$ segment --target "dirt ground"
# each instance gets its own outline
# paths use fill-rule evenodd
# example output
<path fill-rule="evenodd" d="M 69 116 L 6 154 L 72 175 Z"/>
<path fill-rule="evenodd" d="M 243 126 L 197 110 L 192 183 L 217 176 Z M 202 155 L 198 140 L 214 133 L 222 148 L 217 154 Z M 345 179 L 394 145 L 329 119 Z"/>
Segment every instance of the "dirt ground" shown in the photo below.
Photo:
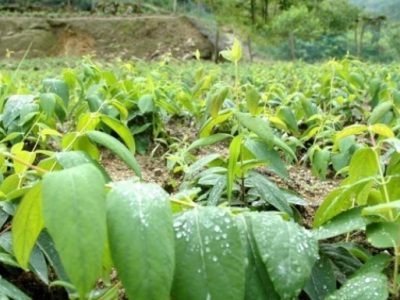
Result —
<path fill-rule="evenodd" d="M 85 17 L 51 18 L 45 17 L 13 17 L 1 16 L 0 21 L 0 58 L 4 58 L 6 54 L 12 52 L 14 58 L 21 58 L 29 48 L 28 57 L 71 56 L 95 55 L 104 59 L 119 57 L 123 59 L 155 59 L 169 54 L 178 59 L 188 59 L 194 57 L 194 53 L 198 49 L 204 58 L 211 58 L 213 51 L 213 46 L 209 40 L 196 26 L 191 20 L 184 16 L 166 15 L 145 15 L 147 16 L 121 17 L 116 16 L 108 17 L 89 16 Z"/>

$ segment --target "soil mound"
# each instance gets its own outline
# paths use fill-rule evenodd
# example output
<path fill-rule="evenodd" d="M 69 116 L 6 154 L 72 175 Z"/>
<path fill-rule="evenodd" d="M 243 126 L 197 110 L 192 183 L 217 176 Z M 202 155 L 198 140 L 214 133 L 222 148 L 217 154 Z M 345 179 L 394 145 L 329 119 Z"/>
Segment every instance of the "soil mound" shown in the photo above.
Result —
<path fill-rule="evenodd" d="M 138 58 L 143 59 L 154 59 L 170 54 L 174 57 L 180 59 L 192 58 L 197 48 L 200 52 L 203 58 L 211 58 L 213 51 L 213 46 L 208 39 L 193 23 L 183 16 L 143 16 L 139 17 L 81 17 L 59 18 L 23 17 L 1 17 L 0 22 L 0 58 L 4 58 L 8 51 L 12 51 L 15 58 L 21 58 L 31 45 L 28 57 L 69 56 L 79 56 L 93 54 L 102 58 L 120 57 L 124 59 Z"/>

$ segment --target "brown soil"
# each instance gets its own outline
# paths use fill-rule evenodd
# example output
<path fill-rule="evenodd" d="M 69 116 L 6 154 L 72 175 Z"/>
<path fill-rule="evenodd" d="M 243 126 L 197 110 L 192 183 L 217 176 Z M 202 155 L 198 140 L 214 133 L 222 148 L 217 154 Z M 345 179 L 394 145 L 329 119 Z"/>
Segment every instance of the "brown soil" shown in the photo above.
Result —
<path fill-rule="evenodd" d="M 125 17 L 76 17 L 64 18 L 18 17 L 0 17 L 0 58 L 4 58 L 8 51 L 12 51 L 15 58 L 21 58 L 30 46 L 28 57 L 69 56 L 95 55 L 102 58 L 119 57 L 125 59 L 153 59 L 168 55 L 181 59 L 194 58 L 194 52 L 198 49 L 201 53 L 203 58 L 210 58 L 213 52 L 213 47 L 206 36 L 186 17 L 180 16 L 151 15 L 149 16 Z"/>

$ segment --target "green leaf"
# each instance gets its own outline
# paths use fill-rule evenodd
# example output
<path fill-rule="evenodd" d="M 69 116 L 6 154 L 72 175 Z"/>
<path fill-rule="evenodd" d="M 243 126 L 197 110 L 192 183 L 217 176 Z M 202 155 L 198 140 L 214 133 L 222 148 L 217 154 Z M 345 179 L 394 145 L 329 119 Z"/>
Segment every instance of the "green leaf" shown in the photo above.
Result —
<path fill-rule="evenodd" d="M 319 207 L 316 212 L 314 218 L 314 227 L 318 227 L 320 226 L 337 215 L 349 209 L 353 206 L 353 197 L 362 191 L 364 187 L 370 185 L 374 181 L 375 177 L 366 177 L 353 184 L 345 185 L 338 188 L 330 192 Z"/>
<path fill-rule="evenodd" d="M 355 124 L 350 126 L 349 126 L 344 129 L 338 133 L 336 134 L 335 141 L 335 148 L 339 147 L 338 146 L 339 141 L 343 138 L 351 135 L 355 135 L 364 133 L 368 131 L 368 126 L 359 124 Z"/>
<path fill-rule="evenodd" d="M 31 95 L 12 95 L 7 101 L 4 107 L 3 113 L 2 116 L 2 120 L 3 124 L 6 129 L 10 127 L 13 122 L 20 117 L 21 112 L 24 108 L 27 104 L 28 105 L 33 102 L 35 96 Z"/>
<path fill-rule="evenodd" d="M 284 221 L 280 216 L 269 213 L 253 213 L 251 218 L 254 237 L 257 244 L 258 250 L 267 269 L 276 291 L 282 299 L 289 299 L 297 297 L 306 284 L 311 273 L 314 264 L 318 258 L 318 244 L 308 231 L 293 222 Z"/>
<path fill-rule="evenodd" d="M 372 300 L 387 300 L 389 295 L 388 290 L 388 281 L 385 275 L 375 272 L 371 272 L 366 274 L 361 275 L 348 280 L 341 288 L 326 298 L 326 300 L 340 300 L 338 299 L 355 300 L 365 299 Z"/>
<path fill-rule="evenodd" d="M 246 140 L 244 145 L 258 160 L 263 161 L 268 161 L 267 167 L 269 170 L 275 173 L 281 177 L 285 179 L 289 179 L 289 174 L 287 170 L 286 171 L 286 166 L 283 162 L 279 155 L 274 149 L 270 149 L 262 142 L 250 139 Z"/>
<path fill-rule="evenodd" d="M 213 187 L 210 189 L 209 196 L 207 200 L 207 205 L 210 206 L 216 206 L 222 200 L 221 197 L 227 186 L 227 179 L 225 175 L 219 175 L 219 179 L 217 179 L 214 183 Z"/>
<path fill-rule="evenodd" d="M 345 233 L 349 233 L 355 230 L 363 229 L 370 223 L 374 221 L 369 218 L 361 216 L 361 213 L 364 207 L 355 207 L 336 216 L 330 220 L 320 227 L 317 228 L 312 231 L 314 237 L 319 240 L 326 239 L 340 235 Z"/>
<path fill-rule="evenodd" d="M 45 79 L 43 82 L 43 86 L 46 92 L 54 93 L 56 95 L 62 100 L 60 104 L 60 102 L 56 102 L 55 111 L 57 116 L 62 122 L 66 120 L 66 115 L 65 111 L 67 111 L 69 104 L 69 91 L 68 86 L 64 81 L 57 79 Z"/>
<path fill-rule="evenodd" d="M 400 238 L 399 234 L 400 230 L 400 224 L 393 222 L 381 222 L 379 223 L 375 223 L 368 225 L 366 230 L 367 238 L 368 242 L 374 247 L 379 248 L 392 248 L 400 245 Z"/>
<path fill-rule="evenodd" d="M 241 45 L 239 41 L 235 36 L 234 38 L 233 45 L 231 50 L 233 61 L 236 63 L 241 59 L 242 55 L 242 49 Z"/>
<path fill-rule="evenodd" d="M 174 238 L 172 214 L 168 196 L 158 185 L 126 182 L 122 182 L 116 185 L 110 192 L 107 198 L 107 226 L 112 258 L 115 264 L 118 274 L 125 288 L 127 295 L 130 299 L 141 299 L 145 300 L 158 299 L 167 299 L 171 289 L 174 271 Z"/>
<path fill-rule="evenodd" d="M 261 97 L 257 90 L 251 85 L 248 85 L 246 89 L 246 101 L 247 107 L 249 111 L 252 116 L 256 116 L 258 114 L 259 102 L 259 101 Z"/>
<path fill-rule="evenodd" d="M 73 168 L 45 174 L 43 178 L 43 189 L 42 193 L 43 213 L 45 225 L 53 239 L 67 273 L 78 292 L 81 298 L 92 289 L 101 271 L 104 247 L 106 240 L 106 217 L 105 184 L 102 174 L 96 167 L 90 164 L 84 164 Z"/>
<path fill-rule="evenodd" d="M 50 265 L 55 272 L 58 278 L 64 282 L 70 282 L 70 281 L 61 262 L 59 255 L 51 238 L 46 229 L 44 229 L 39 236 L 37 241 L 37 245 L 45 256 Z M 76 292 L 69 288 L 67 290 L 69 294 Z"/>
<path fill-rule="evenodd" d="M 29 269 L 35 273 L 38 277 L 43 282 L 47 285 L 49 284 L 49 272 L 47 262 L 43 253 L 37 245 L 35 245 L 32 250 L 31 256 L 29 262 Z"/>
<path fill-rule="evenodd" d="M 283 193 L 273 182 L 269 181 L 266 177 L 262 175 L 257 172 L 253 171 L 254 172 L 249 172 L 249 179 L 252 185 L 256 190 L 262 200 L 271 205 L 278 210 L 282 212 L 286 212 L 289 215 L 293 217 L 293 213 L 292 209 L 287 201 L 287 194 Z"/>
<path fill-rule="evenodd" d="M 102 173 L 105 182 L 109 182 L 112 181 L 112 180 L 108 174 L 104 169 L 102 165 L 101 165 L 95 160 L 90 157 L 86 152 L 80 151 L 62 151 L 64 152 L 59 152 L 54 155 L 55 159 L 57 163 L 61 165 L 64 169 L 67 169 L 75 167 L 80 165 L 89 163 L 92 164 L 98 168 Z"/>
<path fill-rule="evenodd" d="M 235 220 L 227 211 L 214 207 L 201 207 L 179 214 L 174 221 L 176 252 L 176 261 L 175 274 L 172 292 L 172 298 L 178 300 L 202 300 L 206 299 L 225 300 L 239 300 L 244 298 L 245 274 L 244 254 L 239 231 L 235 224 Z"/>
<path fill-rule="evenodd" d="M 321 149 L 316 149 L 312 158 L 312 168 L 314 175 L 318 175 L 321 179 L 325 180 L 326 179 L 326 175 L 330 160 L 330 151 L 329 151 L 325 149 L 319 150 Z"/>
<path fill-rule="evenodd" d="M 386 101 L 379 103 L 373 110 L 368 120 L 368 124 L 370 124 L 370 125 L 378 123 L 383 117 L 386 113 L 392 109 L 393 105 L 394 104 L 390 101 Z"/>
<path fill-rule="evenodd" d="M 321 256 L 318 262 L 314 264 L 310 277 L 304 289 L 307 294 L 311 300 L 324 300 L 326 296 L 336 290 L 336 280 L 333 267 L 329 259 L 325 255 L 321 255 Z"/>
<path fill-rule="evenodd" d="M 207 165 L 221 156 L 221 154 L 215 153 L 204 156 L 191 165 L 185 169 L 185 172 L 186 176 L 192 176 L 196 173 L 200 171 L 203 167 Z"/>
<path fill-rule="evenodd" d="M 228 138 L 229 138 L 233 137 L 229 134 L 222 133 L 219 133 L 215 134 L 198 139 L 193 142 L 186 150 L 188 152 L 192 150 L 197 148 L 215 144 Z"/>
<path fill-rule="evenodd" d="M 228 201 L 231 202 L 232 198 L 232 194 L 235 181 L 237 164 L 241 151 L 242 136 L 241 134 L 237 136 L 231 141 L 229 148 L 228 166 L 227 179 L 227 193 Z"/>
<path fill-rule="evenodd" d="M 25 300 L 31 300 L 31 298 L 24 293 L 15 286 L 4 279 L 0 276 L 0 295 L 3 295 L 12 299 Z"/>
<path fill-rule="evenodd" d="M 369 259 L 362 265 L 360 269 L 359 268 L 352 277 L 354 277 L 372 272 L 381 272 L 385 270 L 392 260 L 392 258 L 389 254 L 381 253 L 374 256 L 373 256 Z"/>
<path fill-rule="evenodd" d="M 200 130 L 200 137 L 205 137 L 210 136 L 215 125 L 221 124 L 226 121 L 233 115 L 233 111 L 229 109 L 230 110 L 224 110 L 219 112 L 218 116 L 215 118 L 210 118 L 208 119 Z"/>
<path fill-rule="evenodd" d="M 280 299 L 279 295 L 276 292 L 270 278 L 269 277 L 267 269 L 262 260 L 255 241 L 253 235 L 251 219 L 251 213 L 246 213 L 244 214 L 240 214 L 236 219 L 239 230 L 241 234 L 242 243 L 245 253 L 245 257 L 247 258 L 246 269 L 246 280 L 245 299 L 248 300 L 259 299 L 272 300 L 276 300 Z"/>
<path fill-rule="evenodd" d="M 114 132 L 118 134 L 120 138 L 124 141 L 125 144 L 132 153 L 135 153 L 135 142 L 133 136 L 133 135 L 128 128 L 115 119 L 105 115 L 102 115 L 100 118 L 103 123 L 104 123 L 111 128 Z"/>
<path fill-rule="evenodd" d="M 148 94 L 146 94 L 142 96 L 141 97 L 138 101 L 138 106 L 142 114 L 149 113 L 154 111 L 154 103 L 152 95 Z"/>
<path fill-rule="evenodd" d="M 55 110 L 56 102 L 56 100 L 53 93 L 41 93 L 40 96 L 40 104 L 41 108 L 45 114 L 46 115 L 46 119 L 48 120 L 52 117 Z"/>
<path fill-rule="evenodd" d="M 137 176 L 141 177 L 141 172 L 140 167 L 133 154 L 119 141 L 115 138 L 103 132 L 97 131 L 88 131 L 84 133 L 90 140 L 99 144 L 105 147 L 111 151 L 119 157 L 123 161 L 135 172 Z"/>
<path fill-rule="evenodd" d="M 283 120 L 290 130 L 295 133 L 299 133 L 299 129 L 297 123 L 297 121 L 293 112 L 289 107 L 285 106 L 281 105 L 283 106 L 280 106 L 277 114 L 278 117 Z"/>
<path fill-rule="evenodd" d="M 372 132 L 376 134 L 378 134 L 387 138 L 392 138 L 394 137 L 394 133 L 392 129 L 388 126 L 384 124 L 375 124 L 371 126 L 370 125 L 369 130 Z"/>
<path fill-rule="evenodd" d="M 219 111 L 224 101 L 228 94 L 229 90 L 229 88 L 225 86 L 221 88 L 211 96 L 209 107 L 210 111 L 210 114 L 213 119 L 217 118 L 218 116 Z"/>
<path fill-rule="evenodd" d="M 12 223 L 13 251 L 18 262 L 22 268 L 27 269 L 32 250 L 39 235 L 44 226 L 42 211 L 42 184 L 40 183 L 31 188 L 24 196 L 14 216 Z"/>
<path fill-rule="evenodd" d="M 335 271 L 337 279 L 341 284 L 346 281 L 348 276 L 352 275 L 358 270 L 359 270 L 362 265 L 360 261 L 350 250 L 343 245 L 338 243 L 334 244 L 320 244 L 320 250 L 321 254 L 326 255 L 334 266 Z"/>
<path fill-rule="evenodd" d="M 274 140 L 274 135 L 268 123 L 262 119 L 258 117 L 252 116 L 250 114 L 246 113 L 236 112 L 235 115 L 240 123 L 245 127 L 253 132 L 264 141 L 267 145 L 271 146 L 273 144 Z"/>

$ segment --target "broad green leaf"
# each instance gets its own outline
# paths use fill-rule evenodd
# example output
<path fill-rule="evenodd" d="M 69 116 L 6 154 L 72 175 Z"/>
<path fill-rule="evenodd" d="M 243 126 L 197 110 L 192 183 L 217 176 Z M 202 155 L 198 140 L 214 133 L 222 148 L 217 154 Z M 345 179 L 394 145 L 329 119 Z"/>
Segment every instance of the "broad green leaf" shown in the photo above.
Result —
<path fill-rule="evenodd" d="M 67 169 L 75 167 L 80 165 L 89 163 L 92 164 L 98 168 L 102 173 L 105 182 L 109 182 L 112 181 L 112 180 L 101 164 L 97 161 L 91 158 L 86 152 L 80 151 L 62 151 L 64 152 L 59 152 L 54 155 L 55 159 L 57 163 L 65 169 Z"/>
<path fill-rule="evenodd" d="M 217 118 L 221 107 L 223 103 L 229 92 L 229 88 L 226 86 L 221 88 L 211 96 L 209 107 L 210 111 L 210 114 L 213 119 Z"/>
<path fill-rule="evenodd" d="M 345 282 L 349 276 L 353 275 L 357 270 L 359 270 L 362 265 L 361 261 L 348 249 L 343 245 L 330 243 L 332 244 L 320 244 L 320 250 L 321 254 L 326 255 L 334 266 L 335 271 L 337 279 L 340 283 Z"/>
<path fill-rule="evenodd" d="M 204 156 L 191 165 L 185 169 L 185 174 L 188 176 L 192 176 L 196 173 L 198 172 L 204 167 L 221 156 L 221 154 L 215 153 Z"/>
<path fill-rule="evenodd" d="M 31 256 L 29 262 L 29 269 L 37 275 L 39 279 L 47 285 L 49 284 L 49 273 L 48 266 L 47 262 L 43 253 L 37 245 L 35 245 L 32 250 Z"/>
<path fill-rule="evenodd" d="M 22 199 L 14 216 L 12 224 L 13 249 L 16 259 L 23 269 L 27 269 L 30 256 L 34 245 L 40 233 L 44 226 L 42 211 L 42 184 L 40 183 L 31 188 Z"/>
<path fill-rule="evenodd" d="M 146 94 L 142 96 L 141 97 L 138 101 L 138 106 L 142 114 L 149 113 L 154 111 L 154 103 L 152 95 L 148 94 Z"/>
<path fill-rule="evenodd" d="M 304 289 L 307 294 L 311 300 L 324 300 L 326 296 L 336 290 L 336 280 L 333 267 L 329 259 L 325 255 L 321 255 L 321 256 L 318 262 L 314 264 L 310 277 Z"/>
<path fill-rule="evenodd" d="M 252 116 L 256 116 L 258 113 L 259 103 L 260 97 L 261 99 L 260 95 L 256 89 L 251 85 L 248 85 L 246 89 L 246 101 L 247 107 L 249 111 Z"/>
<path fill-rule="evenodd" d="M 217 180 L 215 181 L 213 186 L 210 190 L 208 199 L 207 200 L 207 205 L 210 206 L 216 206 L 222 200 L 221 197 L 227 186 L 227 180 L 226 176 L 221 174 Z"/>
<path fill-rule="evenodd" d="M 235 115 L 240 123 L 245 127 L 253 132 L 264 141 L 267 145 L 271 146 L 273 144 L 274 140 L 274 135 L 268 123 L 259 117 L 251 116 L 252 115 L 246 113 L 236 112 Z"/>
<path fill-rule="evenodd" d="M 319 207 L 316 212 L 314 218 L 314 227 L 318 227 L 320 226 L 337 215 L 345 211 L 350 209 L 353 205 L 353 197 L 362 191 L 365 186 L 369 185 L 373 182 L 375 177 L 367 177 L 353 184 L 347 185 L 342 186 L 330 192 Z"/>
<path fill-rule="evenodd" d="M 295 133 L 299 133 L 299 129 L 297 123 L 297 121 L 293 112 L 289 107 L 285 106 L 281 105 L 283 106 L 280 106 L 277 114 L 280 119 L 283 120 L 288 128 Z"/>
<path fill-rule="evenodd" d="M 235 179 L 236 169 L 238 164 L 238 160 L 241 152 L 242 151 L 241 147 L 242 141 L 243 136 L 241 134 L 237 136 L 231 141 L 229 148 L 228 166 L 227 179 L 227 193 L 228 201 L 231 202 L 233 189 L 236 178 Z"/>
<path fill-rule="evenodd" d="M 250 139 L 246 140 L 244 145 L 258 160 L 263 161 L 268 161 L 267 168 L 281 177 L 288 180 L 289 174 L 285 165 L 277 152 L 273 149 L 269 149 L 265 143 L 255 140 Z"/>
<path fill-rule="evenodd" d="M 367 217 L 363 217 L 361 213 L 364 207 L 355 207 L 336 216 L 321 226 L 317 228 L 312 231 L 314 237 L 319 240 L 327 239 L 333 237 L 343 234 L 353 232 L 351 231 L 364 229 L 369 223 L 373 222 L 373 220 Z"/>
<path fill-rule="evenodd" d="M 35 96 L 31 95 L 12 95 L 7 101 L 4 107 L 3 113 L 2 116 L 2 120 L 3 124 L 6 129 L 10 127 L 13 122 L 20 117 L 21 112 L 26 105 L 28 105 L 33 102 Z"/>
<path fill-rule="evenodd" d="M 64 282 L 71 282 L 67 275 L 58 253 L 52 240 L 46 229 L 44 229 L 40 234 L 37 241 L 37 245 L 45 256 L 50 265 L 54 271 L 58 278 Z M 67 288 L 68 293 L 72 293 L 76 292 L 73 289 Z"/>
<path fill-rule="evenodd" d="M 234 39 L 232 49 L 231 51 L 233 60 L 236 63 L 238 63 L 242 56 L 242 47 L 239 41 L 235 36 Z"/>
<path fill-rule="evenodd" d="M 400 228 L 400 224 L 393 222 L 381 222 L 379 223 L 375 223 L 368 225 L 366 230 L 367 238 L 368 242 L 374 247 L 379 248 L 392 248 L 400 245 L 400 234 L 399 236 Z"/>
<path fill-rule="evenodd" d="M 67 273 L 79 294 L 81 298 L 92 289 L 101 271 L 103 253 L 106 240 L 106 217 L 105 184 L 102 174 L 96 167 L 90 164 L 83 164 L 69 169 L 45 174 L 43 178 L 43 189 L 42 193 L 43 213 L 45 225 L 53 239 Z"/>
<path fill-rule="evenodd" d="M 242 237 L 242 243 L 247 261 L 246 266 L 246 279 L 245 300 L 261 299 L 270 300 L 280 299 L 279 295 L 276 292 L 270 278 L 269 277 L 267 269 L 262 260 L 255 241 L 253 235 L 251 220 L 251 213 L 247 214 L 241 214 L 236 218 L 236 222 Z"/>
<path fill-rule="evenodd" d="M 400 200 L 396 200 L 398 201 L 393 201 L 391 202 L 374 205 L 368 206 L 369 207 L 364 207 L 362 211 L 362 215 L 366 216 L 373 215 L 378 215 L 386 214 L 390 216 L 392 213 L 394 217 L 396 220 L 400 212 Z"/>
<path fill-rule="evenodd" d="M 135 172 L 138 177 L 141 177 L 141 172 L 140 167 L 132 152 L 129 151 L 120 141 L 113 137 L 103 132 L 97 131 L 89 131 L 84 133 L 89 139 L 105 147 L 111 151 L 119 157 L 123 161 Z"/>
<path fill-rule="evenodd" d="M 172 294 L 172 298 L 178 300 L 202 300 L 206 299 L 225 300 L 240 300 L 244 298 L 245 288 L 245 272 L 244 255 L 239 231 L 236 226 L 234 217 L 224 210 L 214 207 L 200 207 L 185 212 L 177 216 L 174 221 L 176 253 L 176 263 Z"/>
<path fill-rule="evenodd" d="M 128 128 L 115 119 L 108 116 L 103 115 L 100 117 L 101 121 L 111 128 L 113 131 L 117 133 L 119 137 L 123 140 L 125 144 L 132 153 L 135 153 L 135 142 L 133 136 L 133 135 Z"/>
<path fill-rule="evenodd" d="M 392 261 L 392 257 L 389 254 L 381 253 L 380 254 L 374 255 L 363 264 L 352 277 L 354 277 L 368 273 L 373 272 L 383 272 L 390 263 Z"/>
<path fill-rule="evenodd" d="M 356 124 L 349 126 L 344 129 L 338 133 L 336 134 L 335 141 L 335 147 L 337 147 L 340 140 L 345 137 L 352 135 L 355 135 L 367 132 L 368 130 L 368 126 L 359 124 Z"/>
<path fill-rule="evenodd" d="M 368 120 L 368 124 L 375 124 L 379 122 L 388 111 L 392 109 L 393 105 L 394 104 L 390 101 L 384 101 L 386 102 L 382 102 L 375 107 L 372 112 Z"/>
<path fill-rule="evenodd" d="M 107 197 L 107 223 L 111 254 L 120 279 L 124 285 L 127 296 L 131 299 L 141 299 L 145 300 L 158 299 L 168 299 L 173 280 L 175 255 L 174 250 L 174 238 L 172 214 L 168 196 L 160 187 L 154 184 L 123 182 L 116 185 L 109 193 Z"/>
<path fill-rule="evenodd" d="M 41 93 L 39 98 L 40 100 L 40 105 L 43 112 L 45 113 L 47 121 L 48 119 L 49 121 L 55 111 L 56 101 L 56 100 L 53 93 Z"/>
<path fill-rule="evenodd" d="M 379 135 L 383 136 L 387 138 L 393 138 L 394 136 L 393 130 L 388 126 L 384 124 L 375 124 L 371 126 L 370 125 L 369 130 L 372 132 Z"/>
<path fill-rule="evenodd" d="M 72 148 L 77 151 L 82 151 L 88 154 L 91 158 L 95 160 L 99 160 L 100 158 L 100 152 L 98 148 L 91 141 L 86 135 L 78 135 L 78 136 L 74 142 Z"/>
<path fill-rule="evenodd" d="M 12 299 L 25 300 L 31 300 L 31 298 L 25 294 L 25 293 L 20 290 L 14 285 L 7 281 L 3 278 L 0 275 L 0 295 L 3 295 Z"/>
<path fill-rule="evenodd" d="M 317 149 L 314 153 L 314 154 L 312 158 L 312 167 L 313 173 L 314 175 L 318 175 L 321 179 L 325 180 L 326 179 L 326 175 L 328 168 L 330 160 L 330 151 L 329 151 L 325 149 L 319 150 L 321 149 Z"/>
<path fill-rule="evenodd" d="M 226 110 L 224 110 L 219 112 L 219 114 L 216 118 L 212 118 L 210 117 L 200 130 L 200 137 L 202 138 L 211 135 L 213 129 L 216 125 L 221 124 L 226 121 L 233 115 L 233 111 L 230 109 Z"/>
<path fill-rule="evenodd" d="M 68 109 L 69 103 L 69 91 L 68 86 L 64 81 L 57 79 L 45 79 L 43 82 L 43 86 L 45 91 L 48 92 L 53 93 L 59 97 L 62 101 L 61 103 L 57 101 L 56 103 L 55 110 L 57 116 L 62 122 L 65 121 L 66 117 L 65 111 Z"/>
<path fill-rule="evenodd" d="M 326 300 L 340 300 L 344 299 L 349 300 L 358 300 L 362 299 L 375 300 L 387 300 L 389 295 L 388 290 L 388 281 L 385 275 L 380 273 L 375 272 L 371 272 L 366 274 L 361 275 L 348 280 L 341 288 L 332 294 L 327 297 Z"/>
<path fill-rule="evenodd" d="M 194 141 L 186 150 L 188 152 L 199 147 L 203 147 L 205 146 L 212 145 L 219 142 L 232 137 L 230 134 L 222 133 L 217 133 L 212 135 L 204 137 L 203 137 Z"/>
<path fill-rule="evenodd" d="M 36 153 L 34 152 L 23 151 L 25 150 L 21 151 L 18 151 L 18 152 L 14 154 L 16 158 L 14 161 L 13 166 L 14 164 L 14 170 L 16 174 L 20 174 L 25 173 L 28 169 L 29 168 L 25 165 L 28 164 L 33 164 L 34 161 L 36 157 Z M 21 163 L 21 161 L 27 163 L 25 164 Z"/>
<path fill-rule="evenodd" d="M 256 190 L 262 200 L 271 205 L 279 211 L 284 212 L 293 217 L 293 213 L 292 209 L 287 201 L 287 194 L 281 192 L 279 188 L 272 182 L 268 180 L 265 176 L 262 175 L 257 172 L 253 171 L 254 172 L 249 172 L 249 180 L 252 185 Z"/>
<path fill-rule="evenodd" d="M 308 231 L 291 221 L 284 221 L 280 216 L 269 213 L 253 213 L 251 219 L 253 233 L 259 252 L 263 261 L 267 268 L 270 278 L 274 285 L 276 291 L 282 299 L 289 299 L 297 297 L 306 284 L 311 274 L 312 269 L 318 258 L 318 243 Z"/>

